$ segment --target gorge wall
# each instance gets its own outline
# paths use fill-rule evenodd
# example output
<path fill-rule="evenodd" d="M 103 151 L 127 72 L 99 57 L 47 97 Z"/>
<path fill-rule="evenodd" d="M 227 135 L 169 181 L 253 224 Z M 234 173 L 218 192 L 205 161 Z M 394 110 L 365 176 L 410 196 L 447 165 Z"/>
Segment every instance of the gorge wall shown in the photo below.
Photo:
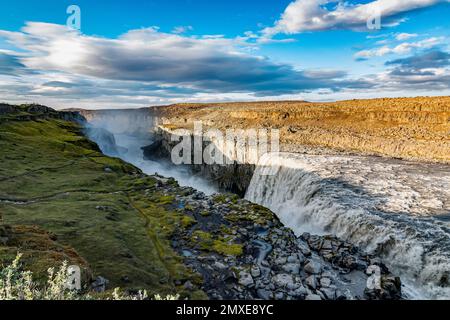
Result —
<path fill-rule="evenodd" d="M 192 128 L 193 121 L 202 121 L 204 126 L 220 129 L 235 128 L 275 128 L 280 130 L 282 151 L 291 152 L 303 152 L 311 147 L 316 151 L 321 148 L 329 149 L 335 152 L 341 152 L 383 156 L 434 162 L 450 163 L 450 97 L 425 97 L 417 98 L 380 99 L 343 101 L 330 103 L 286 102 L 267 102 L 204 104 L 181 104 L 155 108 L 168 128 Z"/>

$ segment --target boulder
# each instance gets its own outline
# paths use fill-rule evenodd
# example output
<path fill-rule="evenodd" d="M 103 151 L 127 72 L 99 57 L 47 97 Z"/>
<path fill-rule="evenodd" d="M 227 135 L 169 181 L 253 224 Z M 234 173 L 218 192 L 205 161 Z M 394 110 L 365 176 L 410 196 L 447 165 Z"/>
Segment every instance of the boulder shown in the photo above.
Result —
<path fill-rule="evenodd" d="M 273 277 L 273 281 L 276 286 L 280 288 L 285 288 L 289 285 L 293 285 L 294 280 L 292 276 L 288 274 L 278 274 Z"/>
<path fill-rule="evenodd" d="M 284 270 L 286 272 L 293 274 L 299 274 L 300 269 L 300 265 L 297 263 L 289 263 L 283 266 L 282 265 L 282 270 Z"/>
<path fill-rule="evenodd" d="M 305 281 L 306 285 L 308 285 L 310 288 L 315 290 L 317 287 L 317 280 L 316 276 L 312 275 L 308 277 Z"/>
<path fill-rule="evenodd" d="M 322 265 L 314 261 L 309 261 L 305 266 L 304 268 L 305 272 L 309 273 L 310 274 L 319 274 L 322 270 Z"/>
<path fill-rule="evenodd" d="M 250 273 L 249 273 L 242 271 L 239 274 L 239 284 L 240 284 L 245 287 L 249 287 L 254 286 L 254 281 Z"/>
<path fill-rule="evenodd" d="M 101 293 L 105 292 L 110 281 L 105 278 L 100 276 L 96 278 L 94 282 L 92 282 L 91 287 L 94 292 Z"/>
<path fill-rule="evenodd" d="M 330 286 L 332 282 L 330 278 L 326 278 L 324 277 L 320 279 L 320 283 L 321 287 L 326 288 L 330 287 Z"/>
<path fill-rule="evenodd" d="M 256 278 L 261 276 L 261 271 L 259 267 L 257 266 L 253 266 L 251 269 L 251 273 L 252 277 Z"/>
<path fill-rule="evenodd" d="M 264 289 L 258 289 L 257 292 L 258 299 L 259 298 L 263 300 L 269 300 L 273 299 L 273 293 L 271 291 Z"/>

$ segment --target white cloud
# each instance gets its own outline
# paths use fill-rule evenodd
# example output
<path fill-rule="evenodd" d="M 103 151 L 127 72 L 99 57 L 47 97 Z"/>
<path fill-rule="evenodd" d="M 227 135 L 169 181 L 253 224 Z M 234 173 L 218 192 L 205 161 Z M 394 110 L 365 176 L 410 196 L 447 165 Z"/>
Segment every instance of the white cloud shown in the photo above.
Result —
<path fill-rule="evenodd" d="M 214 101 L 283 99 L 299 97 L 316 97 L 331 99 L 342 96 L 342 92 L 353 95 L 364 94 L 383 95 L 392 88 L 403 94 L 403 88 L 426 90 L 430 93 L 434 90 L 448 90 L 450 81 L 449 71 L 445 64 L 445 55 L 429 56 L 393 62 L 385 67 L 389 70 L 382 74 L 353 78 L 343 71 L 327 70 L 299 70 L 288 64 L 277 63 L 245 51 L 246 47 L 255 47 L 247 41 L 261 41 L 259 35 L 249 32 L 240 37 L 232 39 L 220 35 L 204 36 L 190 36 L 160 32 L 157 27 L 129 31 L 120 37 L 112 39 L 83 35 L 64 26 L 42 23 L 29 23 L 19 32 L 0 31 L 0 37 L 8 40 L 14 49 L 0 51 L 0 95 L 4 101 L 19 102 L 37 102 L 56 107 L 129 108 L 188 101 Z M 417 49 L 426 49 L 444 40 L 438 37 L 425 40 L 382 48 L 366 55 L 408 52 Z M 404 66 L 408 61 L 421 68 L 409 69 Z M 429 60 L 435 61 L 440 56 L 441 65 L 429 64 Z M 394 42 L 396 34 L 388 34 Z"/>
<path fill-rule="evenodd" d="M 231 39 L 220 36 L 191 37 L 169 33 L 164 33 L 155 28 L 132 30 L 117 38 L 111 39 L 85 35 L 61 25 L 34 22 L 30 22 L 19 32 L 0 31 L 0 38 L 4 38 L 23 53 L 19 56 L 12 56 L 3 52 L 4 57 L 0 61 L 0 71 L 13 75 L 18 68 L 38 73 L 42 77 L 46 74 L 66 74 L 72 77 L 73 81 L 50 80 L 43 84 L 39 79 L 27 92 L 36 95 L 48 95 L 96 97 L 100 95 L 121 96 L 137 94 L 148 97 L 177 98 L 189 96 L 196 94 L 245 93 L 255 96 L 272 96 L 292 94 L 324 88 L 336 90 L 346 87 L 363 87 L 368 85 L 358 80 L 349 80 L 344 72 L 313 72 L 299 70 L 288 64 L 274 63 L 267 58 L 247 53 L 242 47 L 248 46 L 246 40 L 256 38 L 252 33 L 246 33 L 244 37 Z"/>
<path fill-rule="evenodd" d="M 444 41 L 444 37 L 433 37 L 427 39 L 416 42 L 408 42 L 402 43 L 393 47 L 385 46 L 373 49 L 365 50 L 360 51 L 355 54 L 355 59 L 365 59 L 373 57 L 379 57 L 384 56 L 388 54 L 406 54 L 410 53 L 414 49 L 428 49 L 436 46 Z"/>
<path fill-rule="evenodd" d="M 172 33 L 177 34 L 182 34 L 193 30 L 193 27 L 191 26 L 179 26 L 175 27 L 172 31 Z"/>
<path fill-rule="evenodd" d="M 404 41 L 410 39 L 410 38 L 414 38 L 418 36 L 418 34 L 402 33 L 396 35 L 396 40 L 400 41 Z"/>
<path fill-rule="evenodd" d="M 443 2 L 450 2 L 447 0 L 378 0 L 363 4 L 354 5 L 344 1 L 326 0 L 296 0 L 287 7 L 279 20 L 273 26 L 263 30 L 263 34 L 268 37 L 281 33 L 288 34 L 294 34 L 309 31 L 319 31 L 335 29 L 359 29 L 367 27 L 367 21 L 372 19 L 376 15 L 381 15 L 383 24 L 386 25 L 397 25 L 403 20 L 398 16 L 412 10 L 428 7 Z"/>

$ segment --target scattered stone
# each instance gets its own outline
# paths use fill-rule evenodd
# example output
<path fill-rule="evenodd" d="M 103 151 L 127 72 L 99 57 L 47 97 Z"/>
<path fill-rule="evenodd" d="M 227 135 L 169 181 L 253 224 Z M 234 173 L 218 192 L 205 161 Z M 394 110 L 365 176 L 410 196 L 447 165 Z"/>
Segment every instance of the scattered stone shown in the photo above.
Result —
<path fill-rule="evenodd" d="M 323 242 L 323 243 L 321 247 L 321 250 L 332 250 L 333 248 L 332 244 L 330 240 L 326 240 L 324 241 Z"/>
<path fill-rule="evenodd" d="M 258 298 L 265 300 L 269 300 L 273 299 L 273 293 L 271 291 L 263 289 L 259 289 L 258 288 L 257 293 Z"/>
<path fill-rule="evenodd" d="M 283 300 L 285 296 L 284 293 L 280 292 L 277 292 L 275 295 L 275 299 L 278 300 Z"/>
<path fill-rule="evenodd" d="M 261 271 L 259 267 L 257 266 L 253 266 L 251 269 L 251 274 L 253 278 L 256 278 L 261 276 Z"/>
<path fill-rule="evenodd" d="M 254 285 L 254 281 L 251 275 L 252 274 L 246 273 L 248 272 L 241 271 L 239 274 L 239 284 L 243 285 L 245 287 L 250 287 Z"/>
<path fill-rule="evenodd" d="M 192 283 L 193 282 L 187 281 L 186 281 L 183 286 L 185 289 L 190 291 L 194 290 L 195 287 L 194 286 Z"/>
<path fill-rule="evenodd" d="M 235 200 L 230 196 L 223 197 L 225 202 L 215 202 L 213 197 L 202 194 L 161 181 L 161 188 L 181 188 L 174 203 L 183 205 L 182 211 L 189 205 L 190 213 L 198 222 L 176 233 L 171 240 L 172 246 L 184 259 L 186 265 L 196 272 L 202 275 L 204 282 L 202 288 L 210 299 L 224 299 L 228 300 L 247 299 L 308 299 L 313 300 L 322 299 L 358 299 L 362 298 L 377 299 L 381 296 L 394 296 L 397 289 L 392 281 L 382 293 L 368 292 L 362 297 L 362 290 L 345 286 L 345 274 L 366 266 L 372 258 L 355 247 L 330 236 L 325 237 L 305 234 L 297 238 L 291 230 L 282 226 L 277 219 L 265 221 L 256 220 L 236 219 L 235 215 L 240 214 L 247 216 L 256 214 L 246 200 Z M 242 253 L 236 256 L 225 255 L 212 249 L 212 245 L 218 240 L 242 246 Z M 203 246 L 191 241 L 193 233 L 198 230 L 209 236 L 212 241 Z M 388 269 L 382 269 L 382 276 L 389 275 Z M 339 290 L 333 284 L 343 284 Z M 201 214 L 208 211 L 208 215 Z"/>
<path fill-rule="evenodd" d="M 219 270 L 223 270 L 227 268 L 226 265 L 220 262 L 216 261 L 213 266 L 215 268 Z"/>
<path fill-rule="evenodd" d="M 330 287 L 331 283 L 332 283 L 331 279 L 322 277 L 320 280 L 320 283 L 321 287 L 327 288 Z"/>
<path fill-rule="evenodd" d="M 314 274 L 318 274 L 321 272 L 322 268 L 322 266 L 318 263 L 314 261 L 310 261 L 305 265 L 304 269 L 307 273 Z"/>
<path fill-rule="evenodd" d="M 280 288 L 285 288 L 289 285 L 292 285 L 294 280 L 292 276 L 288 274 L 277 274 L 273 279 L 275 285 Z"/>
<path fill-rule="evenodd" d="M 312 275 L 308 277 L 305 282 L 310 288 L 315 290 L 317 287 L 317 281 L 316 276 Z"/>
<path fill-rule="evenodd" d="M 320 291 L 324 294 L 327 299 L 332 300 L 336 299 L 336 290 L 332 288 L 322 288 Z"/>
<path fill-rule="evenodd" d="M 277 265 L 282 265 L 286 264 L 287 260 L 285 257 L 280 257 L 276 259 L 274 263 Z"/>
<path fill-rule="evenodd" d="M 281 268 L 286 272 L 294 274 L 299 274 L 300 269 L 300 265 L 298 264 L 292 263 L 288 263 Z"/>
<path fill-rule="evenodd" d="M 290 293 L 291 295 L 298 298 L 299 297 L 303 297 L 307 295 L 307 290 L 302 286 L 300 286 L 300 287 L 296 289 Z"/>

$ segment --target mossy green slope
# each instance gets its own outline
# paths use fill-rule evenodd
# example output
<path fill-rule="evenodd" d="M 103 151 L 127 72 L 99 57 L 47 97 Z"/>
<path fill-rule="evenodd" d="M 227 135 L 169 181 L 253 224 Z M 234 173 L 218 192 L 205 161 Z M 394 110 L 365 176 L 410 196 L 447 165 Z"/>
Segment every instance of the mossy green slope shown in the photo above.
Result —
<path fill-rule="evenodd" d="M 81 127 L 75 123 L 57 119 L 15 116 L 9 115 L 0 115 L 0 211 L 1 222 L 12 225 L 38 226 L 55 235 L 59 243 L 73 247 L 87 262 L 95 275 L 100 275 L 111 281 L 111 286 L 132 289 L 146 289 L 154 293 L 167 294 L 181 291 L 175 286 L 189 279 L 195 282 L 196 276 L 190 273 L 170 247 L 169 239 L 176 226 L 183 227 L 183 214 L 170 210 L 173 198 L 162 193 L 161 189 L 156 187 L 157 179 L 144 175 L 136 168 L 118 159 L 105 157 L 95 145 L 83 136 Z"/>

